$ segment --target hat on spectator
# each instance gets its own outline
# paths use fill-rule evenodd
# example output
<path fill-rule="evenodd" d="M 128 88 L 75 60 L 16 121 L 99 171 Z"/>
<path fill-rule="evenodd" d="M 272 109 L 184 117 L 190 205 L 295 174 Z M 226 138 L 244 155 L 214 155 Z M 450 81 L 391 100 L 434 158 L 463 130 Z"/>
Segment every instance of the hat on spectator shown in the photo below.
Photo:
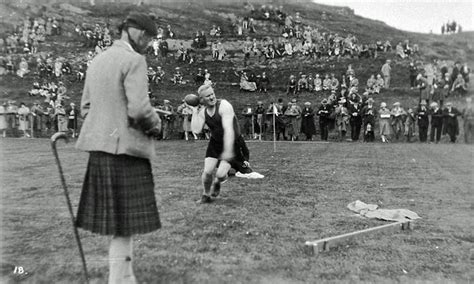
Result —
<path fill-rule="evenodd" d="M 385 102 L 382 102 L 380 106 L 383 108 L 387 106 Z"/>
<path fill-rule="evenodd" d="M 444 105 L 448 106 L 452 106 L 452 102 L 446 102 L 446 104 Z"/>
<path fill-rule="evenodd" d="M 156 36 L 157 34 L 157 29 L 154 20 L 154 16 L 153 18 L 149 15 L 143 13 L 137 12 L 130 12 L 130 13 L 126 18 L 122 24 L 120 25 L 119 30 L 121 30 L 126 27 L 133 27 L 142 30 L 144 30 L 147 35 L 151 36 Z"/>
<path fill-rule="evenodd" d="M 323 104 L 327 104 L 328 102 L 328 100 L 326 99 L 324 99 L 320 102 Z"/>
<path fill-rule="evenodd" d="M 262 101 L 258 101 L 257 104 L 258 105 L 263 105 L 263 102 Z"/>
<path fill-rule="evenodd" d="M 420 105 L 427 105 L 427 104 L 426 100 L 422 100 L 420 103 Z"/>
<path fill-rule="evenodd" d="M 298 101 L 296 99 L 292 99 L 291 101 L 292 103 L 296 103 Z"/>
<path fill-rule="evenodd" d="M 400 102 L 396 102 L 392 105 L 395 106 L 400 106 Z"/>
<path fill-rule="evenodd" d="M 439 105 L 435 102 L 432 102 L 430 105 L 430 107 L 436 107 Z"/>
<path fill-rule="evenodd" d="M 309 102 L 305 102 L 304 105 L 306 106 L 310 106 L 312 104 Z"/>
<path fill-rule="evenodd" d="M 170 103 L 170 101 L 166 99 L 165 98 L 164 103 Z"/>

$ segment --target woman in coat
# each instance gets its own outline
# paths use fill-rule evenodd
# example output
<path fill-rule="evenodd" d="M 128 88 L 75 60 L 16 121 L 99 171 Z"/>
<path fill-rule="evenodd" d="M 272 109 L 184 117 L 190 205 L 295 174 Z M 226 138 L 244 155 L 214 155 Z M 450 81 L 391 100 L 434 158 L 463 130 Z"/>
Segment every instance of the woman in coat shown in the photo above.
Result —
<path fill-rule="evenodd" d="M 309 102 L 305 102 L 304 107 L 302 111 L 302 115 L 301 132 L 302 132 L 306 135 L 306 139 L 307 141 L 311 141 L 312 140 L 312 136 L 316 134 L 316 129 L 314 121 L 314 112 L 312 108 L 311 107 L 311 103 Z"/>

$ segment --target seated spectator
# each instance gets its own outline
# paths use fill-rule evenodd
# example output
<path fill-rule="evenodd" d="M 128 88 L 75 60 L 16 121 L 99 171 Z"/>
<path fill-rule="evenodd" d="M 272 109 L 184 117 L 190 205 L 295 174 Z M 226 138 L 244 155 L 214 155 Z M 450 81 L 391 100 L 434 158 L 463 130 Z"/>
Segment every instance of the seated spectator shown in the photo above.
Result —
<path fill-rule="evenodd" d="M 322 83 L 322 89 L 325 91 L 327 91 L 331 89 L 331 82 L 332 82 L 330 78 L 329 77 L 329 73 L 328 75 L 326 72 L 325 77 Z"/>
<path fill-rule="evenodd" d="M 322 86 L 322 81 L 319 75 L 320 74 L 316 74 L 316 76 L 314 80 L 314 90 L 315 92 L 319 92 L 322 91 L 323 87 Z"/>
<path fill-rule="evenodd" d="M 203 72 L 202 68 L 198 68 L 198 72 L 196 74 L 194 78 L 195 84 L 198 86 L 200 86 L 204 84 L 205 77 L 205 73 Z"/>
<path fill-rule="evenodd" d="M 379 94 L 382 88 L 384 88 L 384 82 L 385 82 L 381 74 L 377 74 L 377 76 L 375 84 L 373 89 L 375 94 Z"/>
<path fill-rule="evenodd" d="M 217 54 L 218 52 L 217 60 L 221 61 L 223 60 L 225 55 L 226 55 L 226 51 L 224 46 L 221 41 L 218 41 L 217 44 Z"/>
<path fill-rule="evenodd" d="M 244 71 L 242 71 L 240 78 L 240 90 L 244 91 L 248 91 L 253 92 L 257 90 L 257 87 L 255 82 L 250 82 L 246 72 Z"/>
<path fill-rule="evenodd" d="M 287 91 L 286 93 L 287 95 L 291 93 L 292 94 L 297 94 L 298 90 L 298 83 L 294 75 L 290 75 L 289 82 L 288 80 L 287 87 Z"/>
<path fill-rule="evenodd" d="M 407 56 L 404 51 L 404 49 L 401 42 L 399 42 L 396 47 L 396 53 L 399 57 L 403 59 L 407 57 Z"/>
<path fill-rule="evenodd" d="M 297 84 L 298 88 L 298 92 L 304 91 L 308 91 L 310 90 L 309 85 L 309 83 L 307 79 L 305 74 L 302 74 Z"/>
<path fill-rule="evenodd" d="M 22 58 L 20 64 L 19 62 L 19 67 L 17 71 L 17 75 L 22 78 L 27 74 L 30 72 L 28 65 L 28 64 L 25 58 Z"/>
<path fill-rule="evenodd" d="M 213 83 L 211 79 L 211 75 L 207 70 L 207 69 L 206 68 L 205 73 L 204 77 L 205 75 L 204 85 L 209 85 L 213 86 L 216 84 L 214 83 Z"/>
<path fill-rule="evenodd" d="M 354 92 L 358 92 L 358 88 L 359 82 L 357 78 L 356 79 L 354 75 L 349 75 L 348 79 L 349 81 L 349 86 L 348 86 L 350 90 L 353 89 L 356 91 Z"/>
<path fill-rule="evenodd" d="M 211 37 L 215 37 L 217 32 L 217 30 L 216 25 L 213 24 L 209 34 L 210 34 Z"/>
<path fill-rule="evenodd" d="M 263 72 L 261 77 L 259 81 L 257 83 L 258 87 L 258 91 L 261 92 L 267 93 L 267 91 L 270 85 L 270 81 L 266 74 L 266 72 Z"/>
<path fill-rule="evenodd" d="M 371 75 L 367 81 L 366 87 L 368 92 L 371 94 L 374 93 L 374 89 L 377 81 L 376 80 L 374 75 L 372 73 Z"/>
<path fill-rule="evenodd" d="M 171 80 L 172 83 L 173 81 L 173 85 L 180 84 L 185 84 L 185 82 L 183 80 L 183 76 L 181 72 L 179 67 L 176 67 L 175 70 L 175 72 Z"/>
<path fill-rule="evenodd" d="M 331 92 L 332 90 L 337 91 L 339 87 L 339 80 L 336 78 L 334 73 L 331 73 Z"/>
<path fill-rule="evenodd" d="M 452 92 L 454 96 L 462 96 L 466 94 L 467 90 L 467 85 L 462 75 L 463 74 L 458 74 L 456 79 L 455 80 L 452 85 L 451 92 Z"/>

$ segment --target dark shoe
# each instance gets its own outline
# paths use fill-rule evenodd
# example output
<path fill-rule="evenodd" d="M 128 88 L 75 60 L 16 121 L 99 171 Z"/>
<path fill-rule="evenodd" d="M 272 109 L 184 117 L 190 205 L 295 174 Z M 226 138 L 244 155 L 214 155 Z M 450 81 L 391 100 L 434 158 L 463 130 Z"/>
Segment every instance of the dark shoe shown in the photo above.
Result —
<path fill-rule="evenodd" d="M 221 183 L 219 182 L 214 182 L 213 185 L 213 190 L 211 195 L 214 199 L 215 198 L 220 194 Z"/>
<path fill-rule="evenodd" d="M 196 202 L 199 204 L 207 204 L 212 202 L 212 201 L 211 197 L 206 195 L 202 195 L 201 199 Z"/>

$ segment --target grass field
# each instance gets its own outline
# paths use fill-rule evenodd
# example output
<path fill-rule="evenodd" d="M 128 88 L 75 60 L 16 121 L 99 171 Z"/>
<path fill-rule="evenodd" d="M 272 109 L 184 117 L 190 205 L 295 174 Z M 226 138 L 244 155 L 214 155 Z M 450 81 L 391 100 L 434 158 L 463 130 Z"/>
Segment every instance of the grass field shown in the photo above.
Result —
<path fill-rule="evenodd" d="M 255 170 L 265 175 L 263 180 L 248 180 L 233 178 L 223 185 L 222 197 L 210 205 L 195 205 L 201 191 L 200 175 L 206 143 L 202 142 L 157 142 L 157 156 L 153 161 L 156 190 L 163 226 L 160 231 L 135 237 L 135 271 L 140 283 L 364 283 L 418 282 L 453 283 L 468 283 L 474 281 L 474 251 L 473 146 L 461 144 L 299 143 L 279 142 L 275 153 L 271 142 L 249 142 L 252 164 Z M 32 274 L 23 283 L 80 283 L 81 266 L 56 165 L 47 139 L 2 139 L 0 143 L 3 158 L 1 163 L 2 281 L 14 283 L 6 264 L 21 266 Z M 316 256 L 309 256 L 304 253 L 304 242 L 380 225 L 387 222 L 359 218 L 346 208 L 347 204 L 357 199 L 386 208 L 404 208 L 417 212 L 421 217 L 413 231 L 402 231 L 391 234 L 380 233 L 360 239 Z M 77 206 L 88 154 L 74 150 L 73 144 L 59 143 L 58 147 L 73 205 Z M 106 283 L 108 238 L 80 231 L 90 274 L 96 283 Z"/>

